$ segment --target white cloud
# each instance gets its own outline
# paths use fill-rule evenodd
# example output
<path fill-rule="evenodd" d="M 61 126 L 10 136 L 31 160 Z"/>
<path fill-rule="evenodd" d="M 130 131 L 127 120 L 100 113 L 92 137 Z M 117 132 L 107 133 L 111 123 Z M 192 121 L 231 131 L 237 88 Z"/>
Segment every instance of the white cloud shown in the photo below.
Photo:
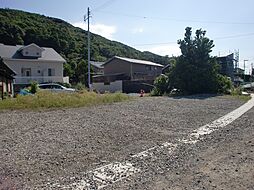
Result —
<path fill-rule="evenodd" d="M 137 28 L 133 28 L 131 32 L 134 34 L 141 33 L 143 33 L 144 29 L 141 27 Z"/>
<path fill-rule="evenodd" d="M 113 38 L 113 34 L 115 34 L 117 30 L 116 26 L 110 26 L 98 23 L 96 24 L 90 24 L 90 31 L 93 33 L 100 35 L 104 37 L 112 40 Z M 75 22 L 77 23 L 72 23 L 73 26 L 81 28 L 85 30 L 87 30 L 87 23 L 81 22 Z"/>
<path fill-rule="evenodd" d="M 177 56 L 181 54 L 181 51 L 178 45 L 162 45 L 158 46 L 155 46 L 147 48 L 136 48 L 139 49 L 142 51 L 149 51 L 156 54 L 163 56 L 167 55 L 169 56 L 173 56 L 171 55 Z"/>

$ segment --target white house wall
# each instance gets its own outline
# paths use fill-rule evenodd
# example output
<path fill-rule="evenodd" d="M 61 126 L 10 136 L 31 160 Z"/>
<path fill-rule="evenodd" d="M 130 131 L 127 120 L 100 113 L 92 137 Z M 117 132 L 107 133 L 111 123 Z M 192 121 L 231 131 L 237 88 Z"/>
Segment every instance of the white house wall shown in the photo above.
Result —
<path fill-rule="evenodd" d="M 105 83 L 93 83 L 92 85 L 94 89 L 100 92 L 122 92 L 122 81 L 117 81 L 113 82 L 109 82 L 111 83 L 108 85 L 103 84 Z"/>
<path fill-rule="evenodd" d="M 53 80 L 55 77 L 55 80 L 51 82 L 63 82 L 63 63 L 61 62 L 47 62 L 35 60 L 22 60 L 18 59 L 20 60 L 4 60 L 4 61 L 8 67 L 9 66 L 13 71 L 15 71 L 17 75 L 15 76 L 16 80 L 15 79 L 16 83 L 23 83 L 18 81 L 21 77 L 25 77 L 26 76 L 22 76 L 22 71 L 21 73 L 22 68 L 31 68 L 31 78 L 44 78 L 49 77 L 48 74 L 48 69 L 50 68 L 54 70 L 54 72 L 52 76 Z M 38 72 L 39 70 L 40 72 L 40 73 Z"/>
<path fill-rule="evenodd" d="M 42 49 L 41 49 L 38 47 L 36 47 L 32 45 L 28 46 L 26 46 L 22 51 L 23 56 L 28 56 L 37 57 L 41 57 L 42 53 Z"/>

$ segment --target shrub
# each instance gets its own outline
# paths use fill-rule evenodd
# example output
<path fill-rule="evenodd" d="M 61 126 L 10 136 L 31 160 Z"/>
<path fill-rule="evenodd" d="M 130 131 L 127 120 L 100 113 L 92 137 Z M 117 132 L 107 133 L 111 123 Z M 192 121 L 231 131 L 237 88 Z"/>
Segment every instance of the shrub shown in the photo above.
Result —
<path fill-rule="evenodd" d="M 160 90 L 156 87 L 154 87 L 150 93 L 151 96 L 161 96 Z"/>
<path fill-rule="evenodd" d="M 237 88 L 232 88 L 231 93 L 232 96 L 237 96 L 242 95 L 242 88 L 240 87 L 235 87 Z"/>
<path fill-rule="evenodd" d="M 218 74 L 217 80 L 219 81 L 217 81 L 218 85 L 218 93 L 226 94 L 230 94 L 230 92 L 232 88 L 233 85 L 232 84 L 231 79 L 225 76 Z"/>
<path fill-rule="evenodd" d="M 31 83 L 30 91 L 33 95 L 34 94 L 38 91 L 38 83 L 34 81 L 32 82 Z"/>
<path fill-rule="evenodd" d="M 76 84 L 75 89 L 80 90 L 85 90 L 86 88 L 86 86 L 80 82 Z"/>
<path fill-rule="evenodd" d="M 159 78 L 158 76 L 154 82 L 154 86 L 155 86 L 151 92 L 151 95 L 154 96 L 160 96 L 168 92 L 169 91 L 169 87 L 168 78 L 166 75 L 160 75 Z"/>

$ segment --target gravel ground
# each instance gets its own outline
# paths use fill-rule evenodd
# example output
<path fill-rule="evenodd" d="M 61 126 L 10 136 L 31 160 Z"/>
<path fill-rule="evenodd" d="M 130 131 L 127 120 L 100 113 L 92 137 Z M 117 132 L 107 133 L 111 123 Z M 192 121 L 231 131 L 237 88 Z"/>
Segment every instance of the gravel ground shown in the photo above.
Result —
<path fill-rule="evenodd" d="M 118 189 L 125 190 L 130 189 L 163 190 L 190 190 L 188 189 L 197 190 L 205 189 L 212 190 L 254 190 L 254 134 L 254 108 L 253 108 L 237 120 L 224 128 L 214 132 L 196 144 L 194 145 L 184 145 L 176 149 L 173 155 L 160 155 L 160 159 L 156 162 L 148 161 L 150 164 L 146 165 L 142 162 L 144 172 L 137 174 L 130 179 L 124 180 L 120 183 L 117 183 L 107 189 Z"/>
<path fill-rule="evenodd" d="M 244 102 L 227 97 L 214 97 L 203 96 L 199 97 L 172 98 L 162 97 L 153 98 L 149 97 L 137 99 L 133 101 L 89 108 L 67 109 L 31 112 L 11 111 L 4 113 L 0 113 L 0 187 L 15 187 L 19 189 L 47 189 L 45 185 L 49 182 L 56 182 L 67 183 L 71 177 L 78 176 L 82 173 L 114 161 L 121 161 L 132 155 L 164 142 L 175 142 L 188 135 L 191 131 L 220 117 L 240 106 Z M 232 124 L 239 127 L 239 131 L 235 128 L 229 126 L 229 131 L 223 132 L 224 136 L 220 136 L 220 131 L 214 133 L 215 138 L 209 138 L 195 145 L 195 147 L 187 146 L 178 148 L 173 155 L 162 157 L 159 163 L 143 166 L 144 172 L 133 176 L 130 181 L 125 180 L 107 188 L 112 189 L 171 189 L 197 189 L 205 187 L 211 187 L 212 182 L 223 178 L 221 176 L 228 168 L 233 174 L 236 169 L 250 175 L 242 180 L 247 184 L 246 188 L 253 187 L 248 179 L 253 179 L 253 173 L 249 172 L 253 166 L 253 152 L 245 151 L 246 145 L 253 149 L 253 123 L 248 116 L 253 115 L 253 109 L 248 114 L 243 116 L 244 120 L 240 120 Z M 226 175 L 220 185 L 229 189 L 230 184 Z M 246 121 L 249 125 L 244 130 L 240 130 L 241 126 L 246 126 Z M 250 158 L 244 163 L 239 165 L 245 157 Z M 211 176 L 204 172 L 210 172 Z M 233 177 L 231 181 L 237 181 Z M 221 141 L 224 146 L 220 147 Z M 242 179 L 236 177 L 238 181 Z M 184 178 L 185 183 L 181 183 Z M 249 169 L 245 172 L 244 168 Z"/>

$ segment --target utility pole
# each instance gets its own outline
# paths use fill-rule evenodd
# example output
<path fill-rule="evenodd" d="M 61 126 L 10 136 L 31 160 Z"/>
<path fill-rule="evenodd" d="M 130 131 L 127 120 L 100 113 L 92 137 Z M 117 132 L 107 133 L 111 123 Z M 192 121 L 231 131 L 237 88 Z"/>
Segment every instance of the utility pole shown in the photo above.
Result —
<path fill-rule="evenodd" d="M 91 90 L 91 78 L 90 74 L 91 76 L 90 71 L 90 16 L 91 18 L 89 7 L 88 7 L 87 11 L 87 15 L 84 16 L 84 20 L 86 23 L 86 20 L 88 24 L 87 37 L 88 45 L 87 43 L 88 47 L 88 85 L 90 92 Z"/>
<path fill-rule="evenodd" d="M 251 75 L 254 75 L 253 70 L 253 63 L 251 63 Z"/>
<path fill-rule="evenodd" d="M 244 60 L 244 83 L 245 81 L 245 65 L 246 67 L 245 62 L 249 60 Z"/>

